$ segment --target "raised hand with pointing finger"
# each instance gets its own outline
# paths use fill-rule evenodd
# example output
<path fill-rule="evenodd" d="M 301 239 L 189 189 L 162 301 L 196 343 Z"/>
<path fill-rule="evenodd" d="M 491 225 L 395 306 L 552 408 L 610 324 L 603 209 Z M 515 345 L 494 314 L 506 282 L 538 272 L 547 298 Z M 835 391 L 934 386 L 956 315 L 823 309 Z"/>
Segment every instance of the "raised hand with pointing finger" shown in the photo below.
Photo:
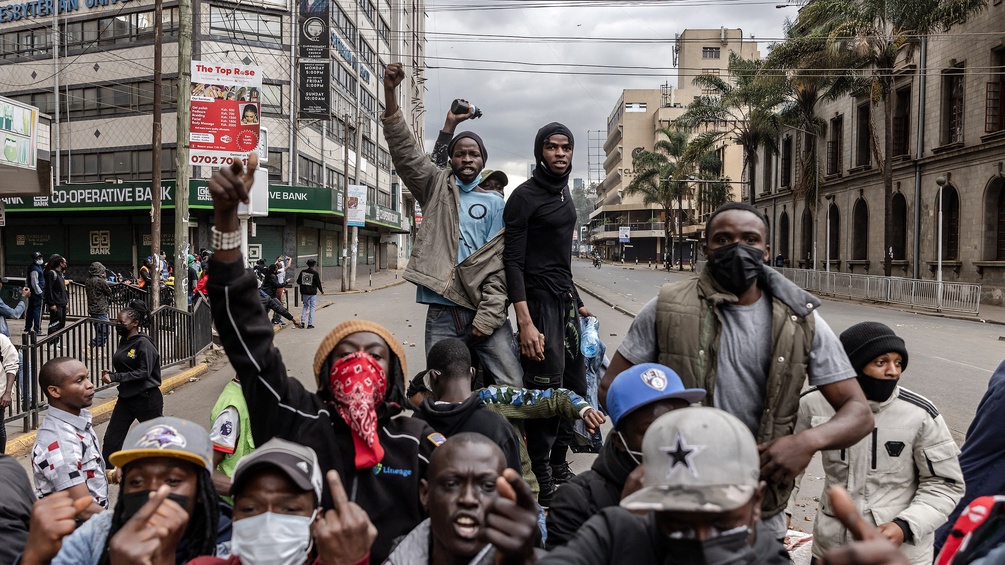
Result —
<path fill-rule="evenodd" d="M 828 493 L 834 514 L 848 530 L 856 541 L 829 550 L 822 559 L 823 565 L 907 565 L 909 561 L 885 535 L 880 529 L 867 523 L 858 512 L 848 492 L 843 487 L 832 487 Z"/>
<path fill-rule="evenodd" d="M 329 470 L 326 476 L 333 501 L 333 508 L 319 515 L 311 527 L 312 536 L 317 548 L 319 561 L 329 565 L 351 565 L 368 560 L 370 548 L 377 536 L 377 531 L 366 512 L 359 506 L 349 500 L 337 471 Z"/>
<path fill-rule="evenodd" d="M 538 506 L 529 485 L 524 481 L 518 472 L 512 469 L 506 469 L 501 477 L 496 478 L 496 485 L 499 495 L 490 505 L 485 515 L 485 526 L 481 532 L 481 537 L 497 549 L 496 564 L 519 565 L 532 561 L 534 543 L 537 533 Z"/>
<path fill-rule="evenodd" d="M 157 491 L 151 494 L 149 501 L 136 512 L 109 541 L 109 558 L 112 565 L 170 565 L 174 563 L 176 547 L 188 524 L 188 513 L 176 502 L 167 498 L 172 489 L 164 483 Z"/>
<path fill-rule="evenodd" d="M 241 259 L 240 246 L 226 245 L 233 236 L 239 238 L 241 226 L 237 211 L 239 204 L 251 202 L 249 196 L 254 180 L 254 174 L 258 164 L 258 157 L 256 153 L 249 153 L 247 168 L 237 159 L 233 159 L 229 167 L 224 167 L 214 173 L 208 184 L 210 195 L 212 199 L 215 219 L 214 238 L 215 258 L 221 261 L 236 261 Z M 218 243 L 217 236 L 221 238 Z"/>

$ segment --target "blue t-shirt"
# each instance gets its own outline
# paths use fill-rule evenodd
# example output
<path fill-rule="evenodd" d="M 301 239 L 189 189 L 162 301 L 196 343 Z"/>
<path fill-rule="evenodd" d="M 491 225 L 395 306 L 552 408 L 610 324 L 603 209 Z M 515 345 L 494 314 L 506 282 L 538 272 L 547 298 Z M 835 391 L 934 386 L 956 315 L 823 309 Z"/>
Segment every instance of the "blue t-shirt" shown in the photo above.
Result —
<path fill-rule="evenodd" d="M 457 264 L 459 264 L 498 234 L 504 228 L 503 215 L 505 201 L 497 193 L 459 190 L 459 218 L 460 236 L 458 245 Z M 424 286 L 417 286 L 417 303 L 455 306 L 453 302 Z"/>

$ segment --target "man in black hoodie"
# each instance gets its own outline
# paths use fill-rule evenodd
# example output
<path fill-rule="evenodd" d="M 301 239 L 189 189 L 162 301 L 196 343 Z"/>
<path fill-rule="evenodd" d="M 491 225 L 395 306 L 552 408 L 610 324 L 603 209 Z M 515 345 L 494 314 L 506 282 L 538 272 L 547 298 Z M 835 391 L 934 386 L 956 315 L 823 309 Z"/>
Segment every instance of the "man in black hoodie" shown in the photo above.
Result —
<path fill-rule="evenodd" d="M 427 359 L 432 395 L 423 400 L 413 416 L 424 420 L 433 428 L 448 438 L 462 432 L 474 432 L 485 436 L 500 446 L 505 458 L 507 467 L 517 470 L 521 469 L 519 441 L 512 428 L 503 417 L 487 408 L 480 395 L 473 393 L 471 384 L 475 373 L 468 348 L 464 342 L 455 338 L 448 338 L 438 342 L 431 348 Z"/>
<path fill-rule="evenodd" d="M 535 389 L 568 388 L 582 396 L 586 395 L 585 365 L 579 345 L 580 317 L 592 315 L 579 298 L 572 281 L 571 264 L 572 237 L 576 228 L 577 214 L 568 186 L 574 143 L 572 132 L 562 124 L 552 123 L 540 128 L 535 139 L 534 152 L 537 165 L 532 177 L 515 189 L 504 209 L 505 233 L 504 261 L 509 297 L 517 314 L 521 357 L 526 387 Z M 559 435 L 559 418 L 526 422 L 528 449 L 541 490 L 538 501 L 543 505 L 549 503 L 555 489 L 554 472 L 558 481 L 571 479 L 566 456 L 572 437 L 571 424 L 564 427 Z"/>
<path fill-rule="evenodd" d="M 608 393 L 608 408 L 614 428 L 590 470 L 580 474 L 558 489 L 547 516 L 548 544 L 549 549 L 564 545 L 572 538 L 585 522 L 605 508 L 618 506 L 622 497 L 638 486 L 638 481 L 629 477 L 640 466 L 643 437 L 654 421 L 664 414 L 700 401 L 706 394 L 705 389 L 685 389 L 678 375 L 666 366 L 655 364 L 640 364 L 620 373 L 614 380 Z"/>
<path fill-rule="evenodd" d="M 321 341 L 313 362 L 317 392 L 308 391 L 297 379 L 289 377 L 279 351 L 274 345 L 274 330 L 259 300 L 256 275 L 247 269 L 240 251 L 241 230 L 237 212 L 238 202 L 247 202 L 258 159 L 252 152 L 247 170 L 238 162 L 215 173 L 208 186 L 214 203 L 213 253 L 208 284 L 214 324 L 234 370 L 239 376 L 251 419 L 251 432 L 257 446 L 277 436 L 312 448 L 317 453 L 321 470 L 336 469 L 352 499 L 368 513 L 378 532 L 370 555 L 372 564 L 380 564 L 388 555 L 393 538 L 407 534 L 426 517 L 417 493 L 433 449 L 444 439 L 422 420 L 403 416 L 405 355 L 401 342 L 387 329 L 372 322 L 354 319 L 335 326 Z M 334 507 L 327 484 L 321 500 L 325 509 Z"/>

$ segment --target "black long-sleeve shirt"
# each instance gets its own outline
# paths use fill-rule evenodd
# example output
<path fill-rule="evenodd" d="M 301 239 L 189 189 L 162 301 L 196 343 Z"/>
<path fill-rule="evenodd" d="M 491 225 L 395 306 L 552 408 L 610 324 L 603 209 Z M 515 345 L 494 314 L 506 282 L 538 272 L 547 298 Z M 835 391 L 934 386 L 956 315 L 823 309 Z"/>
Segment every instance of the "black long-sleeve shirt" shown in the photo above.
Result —
<path fill-rule="evenodd" d="M 128 398 L 161 385 L 161 367 L 159 353 L 150 338 L 144 334 L 136 334 L 135 336 L 120 341 L 118 346 L 112 358 L 114 372 L 110 373 L 111 380 L 119 384 L 119 398 Z"/>
<path fill-rule="evenodd" d="M 297 284 L 299 285 L 301 295 L 316 295 L 319 291 L 323 292 L 320 275 L 317 271 L 309 267 L 301 270 L 297 278 Z"/>
<path fill-rule="evenodd" d="M 567 185 L 558 195 L 539 186 L 532 177 L 519 186 L 511 195 L 504 210 L 505 232 L 504 260 L 509 297 L 512 302 L 527 301 L 527 289 L 550 291 L 553 295 L 573 290 L 571 267 L 572 247 L 572 236 L 576 227 L 577 213 Z"/>

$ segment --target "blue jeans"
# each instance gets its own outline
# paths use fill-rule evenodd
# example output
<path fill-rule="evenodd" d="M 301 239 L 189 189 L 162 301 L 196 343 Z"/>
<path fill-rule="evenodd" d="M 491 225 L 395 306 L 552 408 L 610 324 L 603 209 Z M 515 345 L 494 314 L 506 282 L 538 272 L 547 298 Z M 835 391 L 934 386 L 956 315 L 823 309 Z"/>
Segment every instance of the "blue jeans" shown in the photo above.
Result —
<path fill-rule="evenodd" d="M 523 388 L 523 370 L 518 357 L 518 346 L 508 319 L 487 338 L 476 340 L 472 335 L 472 323 L 475 315 L 474 311 L 458 306 L 448 306 L 432 304 L 428 307 L 425 328 L 425 348 L 427 356 L 432 346 L 440 340 L 448 338 L 456 338 L 463 341 L 478 354 L 484 369 L 492 378 L 495 384 L 505 385 Z"/>
<path fill-rule="evenodd" d="M 317 299 L 317 295 L 308 295 L 306 294 L 301 296 L 303 301 L 302 307 L 301 324 L 304 325 L 313 325 L 313 319 L 316 307 Z"/>
<path fill-rule="evenodd" d="M 100 347 L 104 346 L 108 339 L 109 333 L 109 326 L 106 324 L 95 324 L 95 338 L 90 341 L 91 345 L 95 347 Z M 90 316 L 92 319 L 106 322 L 110 320 L 109 315 L 105 314 L 103 315 L 96 315 Z"/>

